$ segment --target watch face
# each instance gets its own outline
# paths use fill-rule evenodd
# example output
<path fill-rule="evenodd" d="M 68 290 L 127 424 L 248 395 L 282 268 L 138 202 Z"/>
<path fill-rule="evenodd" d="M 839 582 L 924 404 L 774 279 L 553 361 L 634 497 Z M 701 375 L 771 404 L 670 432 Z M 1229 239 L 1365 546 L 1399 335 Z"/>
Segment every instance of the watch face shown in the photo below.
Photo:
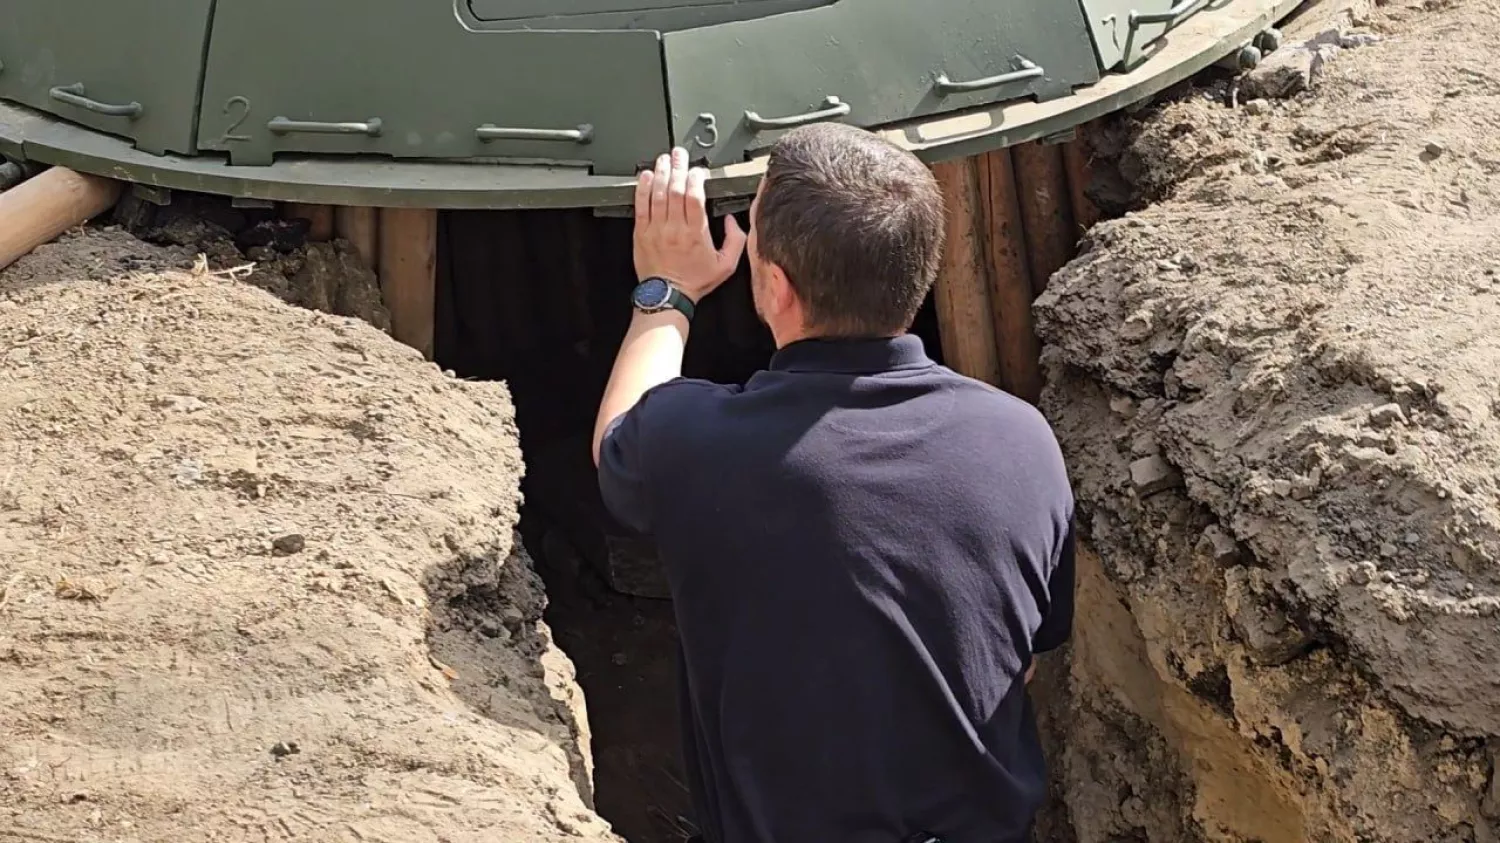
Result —
<path fill-rule="evenodd" d="M 671 290 L 667 282 L 659 278 L 648 278 L 637 285 L 632 295 L 632 300 L 635 306 L 646 311 L 659 309 L 666 304 L 670 296 Z"/>

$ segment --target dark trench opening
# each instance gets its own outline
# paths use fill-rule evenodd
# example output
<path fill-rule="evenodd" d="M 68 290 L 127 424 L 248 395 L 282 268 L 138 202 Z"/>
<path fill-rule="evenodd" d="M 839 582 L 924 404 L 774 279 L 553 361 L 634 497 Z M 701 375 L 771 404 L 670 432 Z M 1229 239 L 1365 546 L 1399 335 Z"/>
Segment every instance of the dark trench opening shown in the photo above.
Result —
<path fill-rule="evenodd" d="M 520 532 L 549 594 L 545 618 L 558 644 L 574 663 L 586 701 L 591 734 L 597 811 L 632 843 L 679 843 L 695 832 L 686 778 L 681 771 L 677 701 L 677 644 L 672 605 L 651 543 L 628 535 L 604 510 L 589 451 L 596 408 L 630 319 L 629 292 L 634 284 L 631 219 L 597 217 L 588 209 L 445 212 L 440 216 L 435 354 L 438 364 L 464 378 L 506 381 L 514 402 L 526 467 Z M 754 313 L 745 261 L 738 273 L 699 307 L 684 360 L 684 376 L 739 384 L 767 363 L 775 347 Z M 942 361 L 931 295 L 915 327 L 933 358 Z M 722 221 L 714 220 L 715 238 L 722 235 Z"/>

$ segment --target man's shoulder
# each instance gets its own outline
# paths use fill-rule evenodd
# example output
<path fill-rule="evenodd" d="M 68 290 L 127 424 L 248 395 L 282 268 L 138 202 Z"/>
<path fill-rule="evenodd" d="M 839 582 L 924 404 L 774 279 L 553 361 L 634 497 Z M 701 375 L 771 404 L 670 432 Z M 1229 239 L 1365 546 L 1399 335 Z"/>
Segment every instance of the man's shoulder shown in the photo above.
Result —
<path fill-rule="evenodd" d="M 676 420 L 681 417 L 703 418 L 712 404 L 732 396 L 739 391 L 737 387 L 700 379 L 678 377 L 652 387 L 644 392 L 636 404 L 613 420 L 606 429 L 604 439 L 631 447 L 653 436 L 653 431 L 677 428 Z"/>
<path fill-rule="evenodd" d="M 969 464 L 978 469 L 982 463 L 998 461 L 1011 469 L 1025 464 L 1035 477 L 1052 476 L 1061 479 L 1066 477 L 1066 468 L 1060 444 L 1051 423 L 1037 407 L 1019 397 L 979 380 L 971 378 L 939 366 L 941 376 L 958 393 L 957 404 L 959 411 L 949 432 L 955 446 L 967 449 Z"/>
<path fill-rule="evenodd" d="M 643 435 L 651 435 L 651 431 L 674 430 L 680 433 L 687 429 L 702 429 L 704 420 L 714 417 L 718 405 L 743 391 L 741 387 L 702 379 L 679 377 L 648 389 L 636 404 L 621 417 L 620 422 L 628 421 Z M 689 427 L 680 422 L 685 419 L 692 419 L 696 422 Z"/>
<path fill-rule="evenodd" d="M 1050 425 L 1040 411 L 1030 403 L 989 383 L 959 373 L 945 366 L 935 366 L 936 376 L 958 390 L 965 405 L 980 410 L 1001 420 L 1033 426 L 1050 434 Z"/>
<path fill-rule="evenodd" d="M 635 405 L 609 422 L 601 437 L 597 461 L 600 489 L 607 507 L 618 521 L 641 533 L 649 533 L 653 525 L 654 494 L 652 476 L 665 459 L 670 465 L 694 431 L 703 429 L 704 425 L 691 423 L 710 415 L 712 403 L 734 394 L 735 388 L 708 381 L 679 377 L 648 389 Z"/>
<path fill-rule="evenodd" d="M 723 384 L 703 379 L 678 377 L 655 386 L 645 392 L 634 409 L 653 414 L 701 408 L 703 404 L 722 400 L 738 394 L 742 389 L 735 385 Z"/>

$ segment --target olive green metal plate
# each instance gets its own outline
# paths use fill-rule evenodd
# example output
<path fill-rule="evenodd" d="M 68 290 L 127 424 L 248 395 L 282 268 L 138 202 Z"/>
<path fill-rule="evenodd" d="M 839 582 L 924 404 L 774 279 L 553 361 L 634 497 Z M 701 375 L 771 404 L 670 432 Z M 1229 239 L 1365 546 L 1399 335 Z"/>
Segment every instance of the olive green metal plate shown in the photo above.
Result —
<path fill-rule="evenodd" d="M 698 0 L 574 0 L 570 3 L 551 0 L 467 0 L 473 18 L 492 28 L 563 29 L 648 29 L 670 31 L 689 27 L 710 25 L 832 4 L 835 0 Z"/>
<path fill-rule="evenodd" d="M 1100 78 L 1080 6 L 1074 0 L 1012 0 L 1003 4 L 987 0 L 844 0 L 830 7 L 670 33 L 663 35 L 674 139 L 715 165 L 742 160 L 747 152 L 767 145 L 783 132 L 774 121 L 809 122 L 829 118 L 870 127 L 992 103 L 1031 97 L 1049 101 Z M 944 82 L 971 83 L 1021 70 L 1026 61 L 1038 67 L 1031 75 L 961 93 Z"/>
<path fill-rule="evenodd" d="M 367 0 L 354 6 L 318 0 L 219 0 L 207 60 L 199 149 L 229 152 L 233 164 L 269 164 L 278 152 L 366 153 L 411 159 L 496 159 L 577 162 L 603 173 L 630 174 L 641 156 L 669 144 L 658 33 L 647 31 L 473 31 L 441 0 Z"/>
<path fill-rule="evenodd" d="M 191 152 L 202 69 L 202 54 L 214 0 L 109 0 L 95 3 L 82 0 L 3 0 L 0 11 L 0 98 L 23 103 L 84 125 L 136 141 L 141 150 Z"/>
<path fill-rule="evenodd" d="M 1099 66 L 1105 70 L 1134 67 L 1159 46 L 1160 40 L 1172 27 L 1180 24 L 1209 6 L 1213 0 L 1081 0 L 1096 50 Z M 1154 15 L 1159 17 L 1149 22 L 1141 21 L 1139 15 Z M 1171 21 L 1159 20 L 1169 16 Z M 1225 0 L 1218 0 L 1221 6 Z"/>
<path fill-rule="evenodd" d="M 153 156 L 135 149 L 126 141 L 51 118 L 33 109 L 0 102 L 0 151 L 41 162 L 150 185 L 256 199 L 341 205 L 473 209 L 594 207 L 607 209 L 630 205 L 634 190 L 633 178 L 592 175 L 583 168 L 400 161 L 364 156 L 321 158 L 289 154 L 270 166 L 233 166 L 221 156 Z M 1174 30 L 1141 65 L 1129 73 L 1112 74 L 1070 96 L 1045 102 L 1012 102 L 880 128 L 880 134 L 929 162 L 958 158 L 1048 137 L 1145 99 L 1211 65 L 1290 13 L 1303 0 L 1235 0 L 1227 5 L 1201 12 Z M 722 199 L 752 195 L 764 171 L 764 157 L 712 170 L 708 187 L 710 197 Z"/>

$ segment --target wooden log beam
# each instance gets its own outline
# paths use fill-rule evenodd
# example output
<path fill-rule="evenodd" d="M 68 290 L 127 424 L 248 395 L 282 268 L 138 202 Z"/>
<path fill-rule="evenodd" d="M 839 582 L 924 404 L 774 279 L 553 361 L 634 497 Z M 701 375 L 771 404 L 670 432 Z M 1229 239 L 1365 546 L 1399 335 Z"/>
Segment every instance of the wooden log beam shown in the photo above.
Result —
<path fill-rule="evenodd" d="M 289 219 L 307 219 L 310 224 L 307 239 L 313 242 L 325 242 L 333 238 L 335 227 L 335 215 L 333 206 L 325 205 L 314 205 L 295 203 L 284 203 L 282 210 L 283 217 Z"/>
<path fill-rule="evenodd" d="M 1036 332 L 1032 307 L 1035 287 L 1027 255 L 1028 243 L 1024 230 L 1022 209 L 1010 149 L 999 149 L 977 158 L 986 222 L 990 312 L 999 359 L 1001 388 L 1033 404 L 1039 400 L 1042 388 L 1040 365 L 1040 341 Z"/>
<path fill-rule="evenodd" d="M 1031 142 L 1011 148 L 1016 183 L 1030 265 L 1034 295 L 1044 291 L 1049 278 L 1071 258 L 1076 239 L 1069 211 L 1069 192 L 1062 151 L 1059 146 Z"/>
<path fill-rule="evenodd" d="M 399 341 L 416 348 L 431 360 L 434 350 L 436 291 L 436 267 L 438 212 L 430 209 L 383 208 L 379 214 L 379 275 L 383 301 L 391 315 L 393 336 Z"/>
<path fill-rule="evenodd" d="M 379 216 L 378 210 L 372 207 L 340 206 L 335 209 L 335 234 L 351 243 L 356 252 L 368 268 L 378 272 Z"/>
<path fill-rule="evenodd" d="M 1086 193 L 1093 179 L 1093 153 L 1088 141 L 1090 123 L 1077 127 L 1075 140 L 1062 144 L 1064 164 L 1069 192 L 1075 239 L 1079 238 L 1100 220 L 1099 209 Z"/>
<path fill-rule="evenodd" d="M 0 194 L 0 269 L 7 267 L 36 248 L 112 207 L 120 198 L 125 184 L 115 180 L 80 173 L 64 167 L 53 167 Z"/>
<path fill-rule="evenodd" d="M 939 336 L 945 363 L 958 373 L 1002 387 L 1001 365 L 991 313 L 988 235 L 979 168 L 974 157 L 936 163 L 932 169 L 944 196 L 946 211 L 946 241 L 940 269 L 934 289 L 934 300 L 939 326 Z"/>

